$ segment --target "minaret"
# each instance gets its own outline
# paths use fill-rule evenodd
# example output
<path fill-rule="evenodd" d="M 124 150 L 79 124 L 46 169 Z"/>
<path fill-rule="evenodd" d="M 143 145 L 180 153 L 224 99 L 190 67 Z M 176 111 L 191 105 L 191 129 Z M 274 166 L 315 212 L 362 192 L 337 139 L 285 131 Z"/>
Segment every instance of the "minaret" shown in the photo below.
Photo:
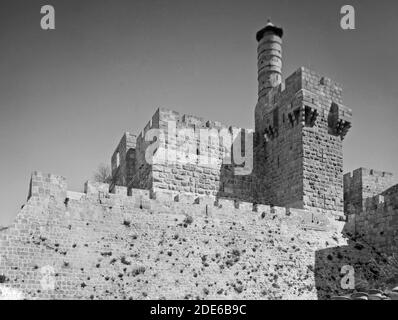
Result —
<path fill-rule="evenodd" d="M 258 93 L 259 99 L 267 94 L 269 90 L 279 85 L 282 81 L 282 75 L 281 71 L 282 65 L 282 43 L 283 29 L 275 26 L 274 26 L 269 19 L 267 25 L 256 34 L 256 38 L 258 42 Z"/>

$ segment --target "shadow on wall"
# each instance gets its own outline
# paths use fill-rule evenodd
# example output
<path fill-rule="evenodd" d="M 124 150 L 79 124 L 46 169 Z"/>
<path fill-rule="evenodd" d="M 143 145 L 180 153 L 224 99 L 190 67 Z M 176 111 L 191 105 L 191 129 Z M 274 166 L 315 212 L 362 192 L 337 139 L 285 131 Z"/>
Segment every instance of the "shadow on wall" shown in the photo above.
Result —
<path fill-rule="evenodd" d="M 247 131 L 243 129 L 240 136 L 239 134 L 232 143 L 232 156 L 228 155 L 224 158 L 220 170 L 220 179 L 219 188 L 216 195 L 218 197 L 235 199 L 243 201 L 274 206 L 283 206 L 300 209 L 304 209 L 303 192 L 303 172 L 301 156 L 287 156 L 274 151 L 267 142 L 267 138 L 259 132 L 253 132 L 249 135 Z M 242 173 L 246 173 L 239 175 L 234 172 L 238 169 Z M 274 143 L 274 149 L 279 148 L 278 144 Z M 240 150 L 233 152 L 233 150 L 240 146 Z M 250 154 L 245 153 L 250 149 Z M 231 156 L 233 161 L 228 161 Z M 249 142 L 250 140 L 250 146 L 246 147 Z M 290 155 L 291 147 L 288 152 Z M 250 157 L 250 163 L 247 162 Z"/>
<path fill-rule="evenodd" d="M 219 185 L 216 195 L 217 198 L 228 198 L 240 201 L 255 203 L 257 203 L 258 199 L 255 195 L 256 190 L 255 185 L 255 181 L 253 152 L 247 152 L 245 147 L 247 142 L 246 139 L 246 129 L 239 129 L 240 132 L 232 143 L 231 152 L 226 154 L 224 157 L 220 168 Z M 235 161 L 234 156 L 234 147 L 236 147 L 238 143 L 240 143 L 241 159 Z M 242 172 L 246 170 L 247 174 L 236 174 L 236 169 L 240 170 Z M 245 159 L 244 163 L 240 165 L 236 165 L 243 159 Z M 249 161 L 248 157 L 252 157 Z M 250 163 L 246 163 L 247 160 Z"/>
<path fill-rule="evenodd" d="M 379 289 L 384 290 L 392 288 L 398 284 L 398 265 L 396 259 L 379 252 L 373 247 L 359 239 L 354 238 L 345 227 L 342 233 L 346 234 L 349 240 L 347 245 L 319 250 L 315 254 L 315 265 L 314 269 L 315 281 L 318 299 L 329 299 L 334 296 L 349 295 L 355 291 L 366 292 L 372 289 Z"/>

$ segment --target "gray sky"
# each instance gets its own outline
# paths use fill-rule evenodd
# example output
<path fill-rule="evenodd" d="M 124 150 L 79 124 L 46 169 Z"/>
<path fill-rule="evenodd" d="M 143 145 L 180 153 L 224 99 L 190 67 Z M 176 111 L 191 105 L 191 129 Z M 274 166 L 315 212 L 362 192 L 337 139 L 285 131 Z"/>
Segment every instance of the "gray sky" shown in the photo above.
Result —
<path fill-rule="evenodd" d="M 140 132 L 157 108 L 161 106 L 242 127 L 254 128 L 254 108 L 257 97 L 256 47 L 255 32 L 265 25 L 268 17 L 284 28 L 283 72 L 285 77 L 301 66 L 306 66 L 343 84 L 344 104 L 352 108 L 354 113 L 353 126 L 345 140 L 345 172 L 362 166 L 398 173 L 396 162 L 398 158 L 397 130 L 398 116 L 397 62 L 398 52 L 398 1 L 296 1 L 217 1 L 170 0 L 166 1 L 34 0 L 2 0 L 0 6 L 0 173 L 2 180 L 0 187 L 0 225 L 9 223 L 25 201 L 31 172 L 35 170 L 66 176 L 71 190 L 81 191 L 85 180 L 89 179 L 100 162 L 109 163 L 111 155 L 124 131 Z M 46 4 L 54 5 L 56 13 L 56 31 L 43 31 L 40 27 L 40 7 Z M 356 31 L 343 31 L 340 27 L 340 7 L 350 3 L 356 10 Z"/>

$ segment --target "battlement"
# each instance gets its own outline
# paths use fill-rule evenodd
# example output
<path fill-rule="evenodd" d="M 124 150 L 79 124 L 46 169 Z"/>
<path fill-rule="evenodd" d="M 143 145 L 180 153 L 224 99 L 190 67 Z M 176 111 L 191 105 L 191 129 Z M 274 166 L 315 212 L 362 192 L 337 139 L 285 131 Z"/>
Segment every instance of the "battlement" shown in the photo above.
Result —
<path fill-rule="evenodd" d="M 177 128 L 192 128 L 196 129 L 205 128 L 215 128 L 220 130 L 223 129 L 229 129 L 232 127 L 222 124 L 221 122 L 212 120 L 206 120 L 201 117 L 191 115 L 178 112 L 167 108 L 161 107 L 156 110 L 151 119 L 140 133 L 138 134 L 137 141 L 144 142 L 146 133 L 151 129 L 161 129 L 167 131 L 169 122 L 174 122 Z"/>
<path fill-rule="evenodd" d="M 167 108 L 158 108 L 150 120 L 145 127 L 139 134 L 137 138 L 137 150 L 143 153 L 145 149 L 152 141 L 145 141 L 146 134 L 151 129 L 159 129 L 163 132 L 159 135 L 158 139 L 167 145 L 176 142 L 174 134 L 179 136 L 180 132 L 169 132 L 170 128 L 178 130 L 185 129 L 193 130 L 193 136 L 189 138 L 194 140 L 187 143 L 199 143 L 199 134 L 198 129 L 206 129 L 227 132 L 231 134 L 234 132 L 239 132 L 250 131 L 250 129 L 246 129 L 233 126 L 228 126 L 218 121 L 210 120 L 204 120 L 203 118 L 178 112 Z M 186 130 L 184 134 L 189 134 Z M 169 135 L 166 138 L 165 135 Z"/>
<path fill-rule="evenodd" d="M 32 197 L 37 197 L 48 196 L 46 197 L 55 196 L 61 196 L 61 197 L 66 195 L 67 187 L 67 183 L 65 178 L 61 176 L 52 174 L 46 174 L 36 171 L 32 173 L 29 186 L 28 199 Z"/>
<path fill-rule="evenodd" d="M 215 128 L 220 130 L 223 129 L 228 129 L 232 126 L 228 126 L 218 121 L 212 120 L 205 120 L 204 118 L 192 115 L 180 113 L 176 111 L 170 109 L 164 108 L 159 108 L 152 119 L 157 118 L 159 121 L 159 128 L 167 129 L 168 121 L 174 121 L 177 125 L 177 127 L 190 128 Z"/>
<path fill-rule="evenodd" d="M 393 177 L 393 174 L 389 172 L 370 169 L 362 167 L 356 169 L 352 172 L 349 172 L 343 175 L 345 180 L 346 178 L 348 182 L 350 178 L 351 179 L 360 178 L 368 176 L 379 177 Z"/>
<path fill-rule="evenodd" d="M 277 107 L 285 102 L 293 98 L 295 94 L 301 90 L 305 90 L 313 94 L 316 99 L 321 92 L 326 94 L 334 102 L 338 104 L 342 104 L 342 86 L 337 82 L 312 70 L 304 67 L 300 67 L 276 87 L 271 89 L 265 96 L 259 98 L 259 101 L 264 104 L 269 105 L 270 113 L 273 108 Z M 343 107 L 341 114 L 352 115 L 352 110 L 347 107 Z"/>
<path fill-rule="evenodd" d="M 260 132 L 264 131 L 272 140 L 277 134 L 281 125 L 286 123 L 285 130 L 296 125 L 313 127 L 319 117 L 327 120 L 328 129 L 329 133 L 344 138 L 351 126 L 352 110 L 346 106 L 342 104 L 342 89 L 339 83 L 332 80 L 306 68 L 301 67 L 285 80 L 285 82 L 276 87 L 271 89 L 264 97 L 260 97 L 257 105 L 255 114 L 256 126 L 256 131 Z"/>
<path fill-rule="evenodd" d="M 153 191 L 141 189 L 136 189 L 119 186 L 112 187 L 108 184 L 88 181 L 84 184 L 84 193 L 76 192 L 67 190 L 67 182 L 64 177 L 50 174 L 46 174 L 36 171 L 32 174 L 31 183 L 33 187 L 28 198 L 37 201 L 53 198 L 63 202 L 67 206 L 71 206 L 88 201 L 111 207 L 115 205 L 129 206 L 133 208 L 152 210 L 164 210 L 164 206 L 170 208 L 174 208 L 175 212 L 183 211 L 190 215 L 213 215 L 219 212 L 225 214 L 227 209 L 232 214 L 237 211 L 256 214 L 261 214 L 263 217 L 272 215 L 281 219 L 296 221 L 298 226 L 306 230 L 330 231 L 330 228 L 335 228 L 338 219 L 330 217 L 338 216 L 339 212 L 326 211 L 321 208 L 312 208 L 310 211 L 288 207 L 273 206 L 220 197 L 204 195 L 199 196 L 193 193 L 183 192 L 176 192 L 165 190 L 159 190 Z"/>

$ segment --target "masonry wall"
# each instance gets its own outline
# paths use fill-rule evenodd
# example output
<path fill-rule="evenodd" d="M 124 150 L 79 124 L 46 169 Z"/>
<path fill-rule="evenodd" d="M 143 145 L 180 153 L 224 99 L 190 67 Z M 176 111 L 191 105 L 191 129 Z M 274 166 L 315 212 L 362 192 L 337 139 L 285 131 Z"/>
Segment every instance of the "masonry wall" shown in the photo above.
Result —
<path fill-rule="evenodd" d="M 305 208 L 318 207 L 343 212 L 343 164 L 342 141 L 351 125 L 351 110 L 341 104 L 341 87 L 336 83 L 305 68 L 300 68 L 287 79 L 285 84 L 271 90 L 265 98 L 261 98 L 257 104 L 255 116 L 257 144 L 256 148 L 257 176 L 264 188 L 265 202 L 280 205 L 288 205 Z"/>
<path fill-rule="evenodd" d="M 330 79 L 321 76 L 307 69 L 302 69 L 302 94 L 304 121 L 303 139 L 304 153 L 304 205 L 324 208 L 343 212 L 343 153 L 342 146 L 343 140 L 351 126 L 351 119 L 352 115 L 351 110 L 342 104 L 342 90 L 340 85 Z"/>
<path fill-rule="evenodd" d="M 0 297 L 13 297 L 29 299 L 271 299 L 304 299 L 329 298 L 335 294 L 344 294 L 340 284 L 341 267 L 348 264 L 355 267 L 355 277 L 373 287 L 386 281 L 394 274 L 393 269 L 383 267 L 383 272 L 376 279 L 373 273 L 381 267 L 368 262 L 383 256 L 364 244 L 348 243 L 342 236 L 343 222 L 332 219 L 320 209 L 308 211 L 241 202 L 183 193 L 175 197 L 169 193 L 159 191 L 152 194 L 147 190 L 131 189 L 128 197 L 126 187 L 115 187 L 113 193 L 108 193 L 109 185 L 89 182 L 85 184 L 85 193 L 67 191 L 66 178 L 35 172 L 32 177 L 29 199 L 16 218 L 14 224 L 0 232 Z"/>
<path fill-rule="evenodd" d="M 395 184 L 395 180 L 393 174 L 387 172 L 364 168 L 359 168 L 350 173 L 344 174 L 344 209 L 347 214 L 358 213 L 366 209 L 367 200 L 381 194 Z"/>
<path fill-rule="evenodd" d="M 347 230 L 355 236 L 362 239 L 380 251 L 389 254 L 398 254 L 398 185 L 395 185 L 379 195 L 367 198 L 361 211 L 348 215 L 348 222 Z"/>
<path fill-rule="evenodd" d="M 146 130 L 137 138 L 136 165 L 136 174 L 129 186 L 133 188 L 144 188 L 154 190 L 167 190 L 176 194 L 180 192 L 188 192 L 200 195 L 225 196 L 247 200 L 252 200 L 251 170 L 244 176 L 235 175 L 233 164 L 228 165 L 227 158 L 231 157 L 231 145 L 233 141 L 233 128 L 214 121 L 206 121 L 200 118 L 161 108 L 155 114 L 147 128 L 161 129 L 161 133 L 158 137 L 156 151 L 149 164 L 144 155 L 149 145 L 154 143 L 144 141 Z M 221 130 L 229 139 L 229 144 L 221 138 Z M 207 130 L 209 137 L 201 136 L 200 129 Z M 245 148 L 245 136 L 242 134 L 242 149 Z M 171 125 L 175 126 L 175 128 L 168 127 Z M 243 131 L 242 129 L 236 128 L 236 130 Z M 171 152 L 175 153 L 174 157 Z"/>
<path fill-rule="evenodd" d="M 302 146 L 301 121 L 289 120 L 287 111 L 292 108 L 294 95 L 299 88 L 299 78 L 294 74 L 286 80 L 286 85 L 285 90 L 281 91 L 281 86 L 270 91 L 266 97 L 260 100 L 256 107 L 255 114 L 255 127 L 257 142 L 256 140 L 255 159 L 255 175 L 258 187 L 257 197 L 261 202 L 277 205 L 291 205 L 303 208 L 302 198 L 303 192 L 302 179 L 303 181 Z"/>
<path fill-rule="evenodd" d="M 177 199 L 161 192 L 150 198 L 149 191 L 133 189 L 128 197 L 126 187 L 115 187 L 115 194 L 108 194 L 109 185 L 86 183 L 85 194 L 66 191 L 65 178 L 35 173 L 32 177 L 32 191 L 28 202 L 17 216 L 15 223 L 6 230 L 0 232 L 0 274 L 4 280 L 0 287 L 15 290 L 24 298 L 131 299 L 196 299 L 240 298 L 265 299 L 291 298 L 312 299 L 317 297 L 313 270 L 315 250 L 344 241 L 338 235 L 342 223 L 325 220 L 324 215 L 314 212 L 312 217 L 307 213 L 275 207 L 255 206 L 253 212 L 253 204 L 221 199 L 217 202 L 207 197 L 195 198 L 181 193 Z"/>

